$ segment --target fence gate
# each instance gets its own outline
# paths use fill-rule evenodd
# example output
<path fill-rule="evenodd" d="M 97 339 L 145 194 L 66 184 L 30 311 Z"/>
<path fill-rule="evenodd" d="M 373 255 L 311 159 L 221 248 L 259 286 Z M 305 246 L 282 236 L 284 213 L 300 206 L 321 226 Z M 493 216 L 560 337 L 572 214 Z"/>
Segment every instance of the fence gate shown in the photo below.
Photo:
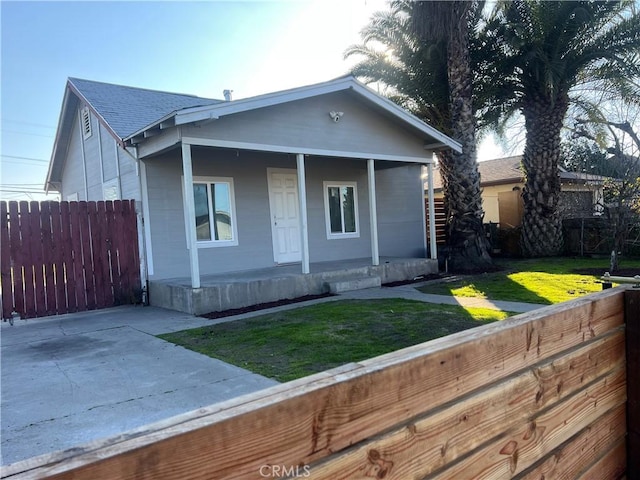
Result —
<path fill-rule="evenodd" d="M 29 318 L 104 308 L 136 301 L 141 293 L 136 215 L 133 199 L 120 201 L 78 202 L 0 202 L 1 233 L 1 274 L 2 318 L 9 318 L 14 310 L 23 318 Z"/>

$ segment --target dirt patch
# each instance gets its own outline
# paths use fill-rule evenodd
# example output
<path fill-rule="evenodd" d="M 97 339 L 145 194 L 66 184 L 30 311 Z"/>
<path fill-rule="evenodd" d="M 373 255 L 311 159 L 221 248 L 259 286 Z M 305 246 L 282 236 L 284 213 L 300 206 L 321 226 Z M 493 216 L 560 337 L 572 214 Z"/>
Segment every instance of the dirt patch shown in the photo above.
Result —
<path fill-rule="evenodd" d="M 210 319 L 215 319 L 257 311 L 271 308 L 286 305 L 332 296 L 329 292 L 324 294 L 312 295 L 308 295 L 291 299 L 284 299 L 276 301 L 259 304 L 241 308 L 231 309 L 219 312 L 212 312 L 200 315 L 202 317 Z"/>

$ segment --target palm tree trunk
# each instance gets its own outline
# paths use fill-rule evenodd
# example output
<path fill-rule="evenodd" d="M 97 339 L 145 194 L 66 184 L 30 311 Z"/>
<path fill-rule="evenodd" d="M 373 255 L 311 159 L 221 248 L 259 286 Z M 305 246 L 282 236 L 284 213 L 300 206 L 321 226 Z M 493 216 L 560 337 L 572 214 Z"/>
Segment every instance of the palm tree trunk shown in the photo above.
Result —
<path fill-rule="evenodd" d="M 462 153 L 453 152 L 440 156 L 445 196 L 445 204 L 448 208 L 448 219 L 447 226 L 450 255 L 449 264 L 452 270 L 465 271 L 485 270 L 493 265 L 488 250 L 488 244 L 483 227 L 483 213 L 476 147 L 476 123 L 472 102 L 472 76 L 469 49 L 469 32 L 466 24 L 470 6 L 469 2 L 457 1 L 451 3 L 452 13 L 449 17 L 451 22 L 447 44 L 448 74 L 453 137 L 462 144 Z"/>
<path fill-rule="evenodd" d="M 524 214 L 520 244 L 523 255 L 529 257 L 552 256 L 560 254 L 563 245 L 561 217 L 558 210 L 561 188 L 558 170 L 560 155 L 560 133 L 568 106 L 567 94 L 553 100 L 537 96 L 531 97 L 524 102 L 523 110 L 527 135 L 523 159 L 523 165 L 526 179 L 523 192 Z"/>

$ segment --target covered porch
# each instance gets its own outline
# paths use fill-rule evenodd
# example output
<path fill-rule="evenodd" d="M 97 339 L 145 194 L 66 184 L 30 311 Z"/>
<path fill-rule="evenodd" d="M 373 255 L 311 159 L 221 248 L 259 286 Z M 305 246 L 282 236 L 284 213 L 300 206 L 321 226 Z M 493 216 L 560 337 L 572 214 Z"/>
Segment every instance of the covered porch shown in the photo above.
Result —
<path fill-rule="evenodd" d="M 378 287 L 384 284 L 413 278 L 438 272 L 437 260 L 421 258 L 380 257 L 378 265 L 372 265 L 371 258 L 365 258 L 311 263 L 309 267 L 310 273 L 302 273 L 300 264 L 283 265 L 259 269 L 217 274 L 200 275 L 200 288 L 192 288 L 192 278 L 186 277 L 150 281 L 150 300 L 153 305 L 197 315 L 213 312 L 245 307 L 285 299 L 291 299 L 309 295 L 315 295 L 364 288 Z"/>

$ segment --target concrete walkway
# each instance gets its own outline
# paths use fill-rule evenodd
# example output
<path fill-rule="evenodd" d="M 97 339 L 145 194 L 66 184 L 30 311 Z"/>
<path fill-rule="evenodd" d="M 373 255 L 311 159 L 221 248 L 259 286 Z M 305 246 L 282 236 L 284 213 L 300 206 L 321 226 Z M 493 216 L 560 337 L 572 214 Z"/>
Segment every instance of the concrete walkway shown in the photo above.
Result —
<path fill-rule="evenodd" d="M 420 283 L 389 288 L 385 287 L 347 292 L 341 295 L 213 320 L 153 307 L 120 307 L 97 311 L 18 321 L 14 326 L 0 321 L 2 402 L 1 407 L 1 461 L 4 465 L 48 452 L 70 448 L 85 442 L 121 433 L 163 419 L 277 384 L 275 381 L 155 338 L 159 334 L 299 308 L 307 305 L 344 299 L 403 298 L 431 303 L 491 308 L 514 312 L 526 312 L 544 305 L 425 294 L 416 290 Z"/>
<path fill-rule="evenodd" d="M 420 292 L 417 288 L 425 284 L 409 284 L 409 285 L 387 288 L 359 290 L 345 293 L 340 296 L 343 298 L 366 299 L 385 298 L 403 298 L 437 304 L 456 305 L 464 307 L 474 307 L 494 309 L 518 313 L 522 313 L 537 309 L 547 305 L 519 302 L 488 300 L 490 299 L 467 297 L 457 297 L 445 295 L 428 294 Z"/>
<path fill-rule="evenodd" d="M 89 441 L 117 434 L 160 420 L 271 386 L 278 382 L 155 338 L 158 334 L 212 324 L 211 320 L 152 307 L 126 306 L 97 311 L 18 321 L 12 326 L 7 322 L 1 322 L 0 337 L 2 403 L 1 408 L 1 460 L 4 465 L 48 452 L 70 448 Z"/>

